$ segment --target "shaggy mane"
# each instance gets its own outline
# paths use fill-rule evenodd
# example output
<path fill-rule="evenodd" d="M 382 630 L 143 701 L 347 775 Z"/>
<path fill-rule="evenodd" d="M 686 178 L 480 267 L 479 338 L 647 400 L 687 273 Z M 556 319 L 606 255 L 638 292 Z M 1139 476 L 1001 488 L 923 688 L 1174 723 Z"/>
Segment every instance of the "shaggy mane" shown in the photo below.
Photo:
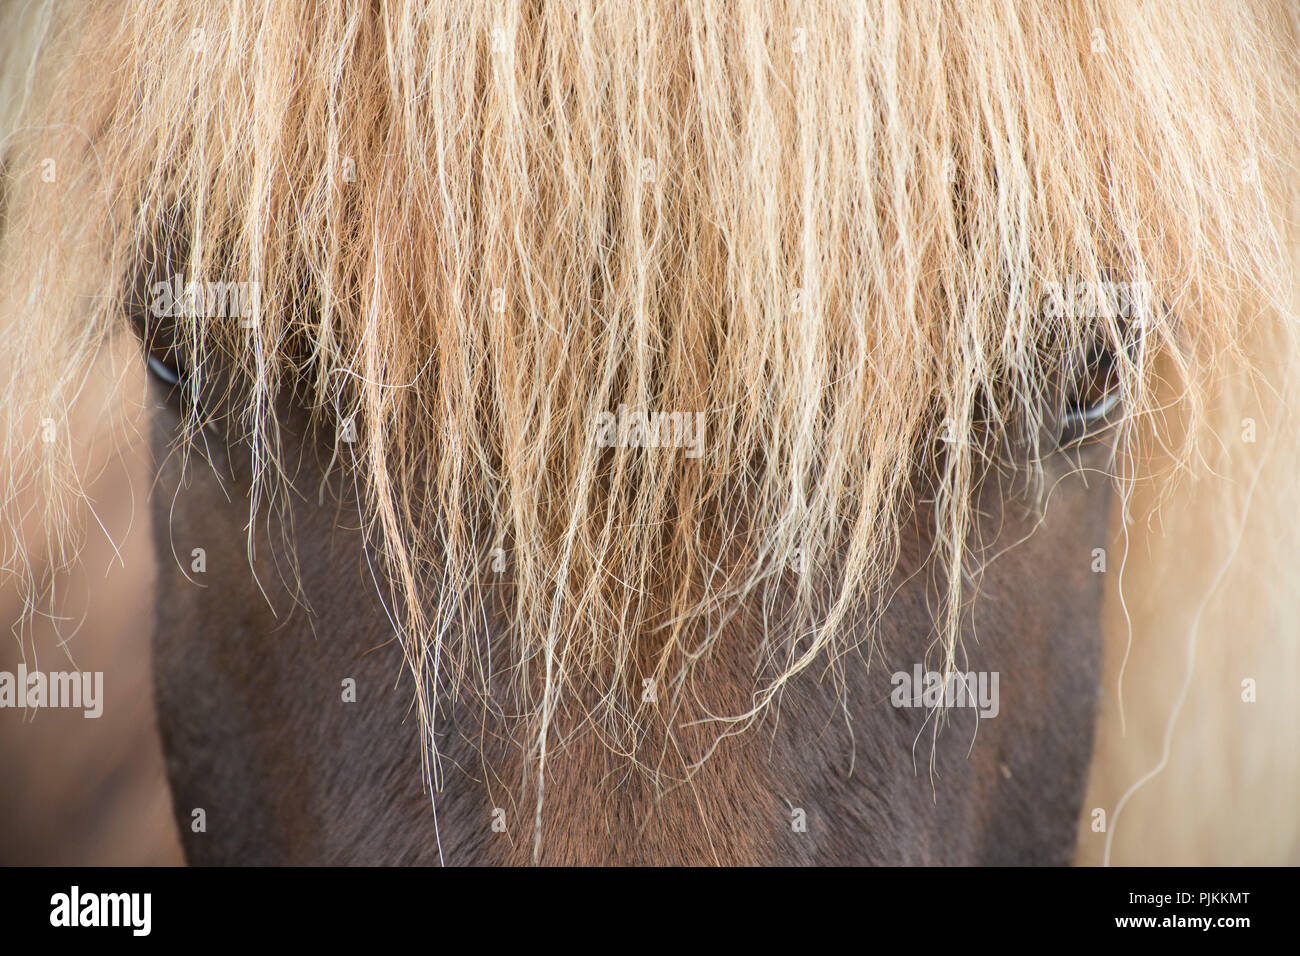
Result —
<path fill-rule="evenodd" d="M 1094 341 L 1113 348 L 1124 407 L 1116 469 L 1122 492 L 1164 455 L 1163 480 L 1202 469 L 1214 397 L 1251 376 L 1260 355 L 1292 356 L 1291 249 L 1300 32 L 1294 7 L 1213 3 L 722 3 L 419 3 L 87 0 L 18 10 L 6 56 L 2 332 L 8 528 L 22 525 L 24 493 L 41 489 L 42 525 L 72 557 L 69 407 L 88 366 L 152 284 L 171 279 L 256 283 L 249 320 L 180 315 L 170 333 L 195 395 L 221 382 L 228 412 L 212 423 L 193 405 L 189 430 L 212 424 L 246 446 L 256 474 L 250 515 L 264 516 L 284 492 L 277 468 L 277 405 L 289 399 L 308 408 L 361 495 L 432 756 L 431 720 L 449 696 L 485 690 L 490 629 L 508 646 L 512 685 L 540 775 L 559 710 L 595 700 L 584 717 L 618 750 L 633 754 L 648 721 L 668 723 L 694 664 L 709 657 L 723 622 L 747 607 L 766 623 L 746 652 L 754 670 L 753 708 L 719 717 L 719 734 L 754 720 L 794 676 L 819 661 L 834 671 L 883 607 L 903 516 L 922 492 L 931 506 L 940 567 L 969 564 L 973 484 L 1000 447 L 1027 435 L 1029 463 L 1058 406 L 1051 384 Z M 598 420 L 619 410 L 703 415 L 702 452 L 598 442 Z M 1128 317 L 1061 316 L 1043 307 L 1047 289 L 1070 283 L 1136 283 L 1152 289 L 1151 308 Z M 944 573 L 935 647 L 952 666 L 966 589 L 961 573 Z M 1174 439 L 1155 426 L 1175 405 L 1191 424 Z M 16 536 L 4 567 L 30 578 Z M 645 679 L 661 687 L 658 707 L 641 702 Z"/>

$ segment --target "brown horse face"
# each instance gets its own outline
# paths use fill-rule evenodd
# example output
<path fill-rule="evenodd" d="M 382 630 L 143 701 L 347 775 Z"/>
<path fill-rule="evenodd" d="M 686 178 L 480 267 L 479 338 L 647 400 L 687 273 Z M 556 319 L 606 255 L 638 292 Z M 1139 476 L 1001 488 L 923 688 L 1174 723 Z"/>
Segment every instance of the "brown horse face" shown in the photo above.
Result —
<path fill-rule="evenodd" d="M 636 769 L 581 722 L 558 717 L 538 845 L 544 863 L 1066 863 L 1071 859 L 1089 762 L 1099 682 L 1101 584 L 1112 490 L 1103 474 L 1111 448 L 1104 438 L 1070 445 L 1049 441 L 1038 490 L 1028 488 L 1014 462 L 990 467 L 978 485 L 976 543 L 966 575 L 972 601 L 952 674 L 945 680 L 935 624 L 938 584 L 931 519 L 920 503 L 905 527 L 894 593 L 875 630 L 836 662 L 838 681 L 820 664 L 801 673 L 761 721 L 723 739 L 692 721 L 748 701 L 755 628 L 742 622 L 697 673 L 695 703 L 678 714 L 682 765 L 712 753 L 688 779 Z M 204 434 L 183 478 L 174 445 L 181 415 L 159 384 L 153 439 L 162 474 L 152 509 L 159 565 L 155 649 L 160 722 L 177 819 L 191 863 L 517 863 L 531 860 L 535 834 L 531 766 L 510 732 L 508 711 L 463 697 L 445 704 L 436 723 L 436 793 L 426 792 L 409 680 L 353 505 L 324 479 L 328 452 L 310 437 L 303 414 L 287 409 L 279 438 L 294 490 L 247 539 L 249 479 L 245 459 Z M 1098 424 L 1110 402 L 1103 394 L 1075 412 L 1067 427 Z"/>

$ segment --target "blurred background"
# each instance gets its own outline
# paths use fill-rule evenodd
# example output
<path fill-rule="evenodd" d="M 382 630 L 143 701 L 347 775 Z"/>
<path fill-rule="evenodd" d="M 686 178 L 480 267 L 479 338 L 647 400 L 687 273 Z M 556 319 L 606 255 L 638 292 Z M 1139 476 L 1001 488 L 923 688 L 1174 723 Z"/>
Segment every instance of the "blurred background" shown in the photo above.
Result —
<path fill-rule="evenodd" d="M 154 568 L 147 499 L 151 466 L 143 436 L 143 406 L 144 380 L 137 357 L 124 351 L 103 362 L 82 397 L 75 419 L 86 440 L 77 442 L 92 507 L 77 568 L 59 577 L 55 605 L 63 614 L 57 622 L 40 613 L 23 625 L 24 601 L 12 575 L 1 577 L 0 606 L 10 626 L 9 639 L 0 643 L 0 671 L 14 672 L 20 661 L 49 670 L 103 671 L 103 716 L 88 720 L 79 709 L 0 710 L 0 865 L 166 865 L 184 862 L 173 820 L 153 711 L 153 696 L 149 666 Z M 50 561 L 36 528 L 27 528 L 26 541 L 37 576 L 47 573 Z"/>

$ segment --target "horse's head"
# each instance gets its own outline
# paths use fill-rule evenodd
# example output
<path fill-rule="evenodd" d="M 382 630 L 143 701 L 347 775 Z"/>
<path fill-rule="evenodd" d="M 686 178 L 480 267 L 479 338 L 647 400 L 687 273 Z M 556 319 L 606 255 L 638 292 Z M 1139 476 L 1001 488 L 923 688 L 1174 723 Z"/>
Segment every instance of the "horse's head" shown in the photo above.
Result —
<path fill-rule="evenodd" d="M 9 199 L 10 314 L 37 397 L 19 413 L 61 420 L 76 370 L 114 329 L 137 329 L 151 368 L 159 710 L 179 818 L 202 805 L 245 823 L 188 843 L 195 858 L 504 861 L 1069 861 L 1083 801 L 1101 684 L 1101 633 L 1134 537 L 1181 473 L 1257 473 L 1259 449 L 1224 446 L 1243 408 L 1264 419 L 1288 404 L 1258 398 L 1293 353 L 1285 208 L 1296 141 L 1296 23 L 1273 13 L 1207 8 L 1200 23 L 1173 9 L 942 8 L 918 4 L 643 8 L 528 5 L 498 15 L 441 2 L 378 10 L 328 2 L 311 10 L 167 0 L 149 15 L 100 5 L 74 23 L 54 18 L 34 65 Z M 153 49 L 160 22 L 191 49 L 183 59 Z M 59 448 L 44 448 L 32 475 L 55 474 Z"/>

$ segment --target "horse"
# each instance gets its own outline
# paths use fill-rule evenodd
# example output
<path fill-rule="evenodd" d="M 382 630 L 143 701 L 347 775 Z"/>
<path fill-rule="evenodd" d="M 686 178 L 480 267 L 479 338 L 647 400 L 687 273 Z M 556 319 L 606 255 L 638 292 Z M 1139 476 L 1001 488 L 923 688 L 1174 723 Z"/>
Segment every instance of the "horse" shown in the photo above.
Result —
<path fill-rule="evenodd" d="M 18 643 L 57 602 L 53 581 L 75 562 L 86 502 L 77 409 L 90 369 L 111 358 L 135 369 L 114 392 L 138 400 L 151 467 L 153 693 L 171 806 L 189 864 L 709 865 L 1022 864 L 1200 859 L 1263 862 L 1298 858 L 1295 627 L 1281 595 L 1299 572 L 1287 517 L 1295 488 L 1295 153 L 1300 147 L 1300 16 L 1288 6 L 777 2 L 401 4 L 95 0 L 10 10 L 5 54 L 2 344 L 9 446 L 5 568 L 25 598 Z M 1199 813 L 1179 792 L 1218 766 Z"/>

